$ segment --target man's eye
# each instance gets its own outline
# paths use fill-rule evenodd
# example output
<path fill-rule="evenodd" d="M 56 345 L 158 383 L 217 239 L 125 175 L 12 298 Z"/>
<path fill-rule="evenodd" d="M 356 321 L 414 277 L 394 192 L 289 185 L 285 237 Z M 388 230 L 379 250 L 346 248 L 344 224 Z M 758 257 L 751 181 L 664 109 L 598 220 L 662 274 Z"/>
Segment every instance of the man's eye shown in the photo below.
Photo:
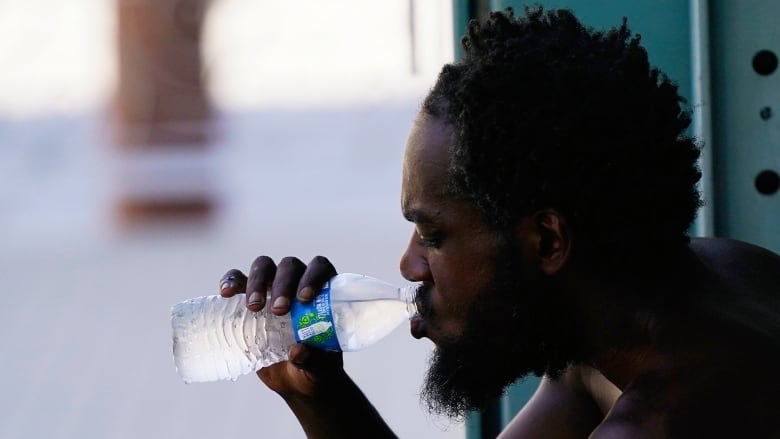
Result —
<path fill-rule="evenodd" d="M 418 241 L 418 245 L 422 247 L 431 248 L 438 248 L 441 243 L 441 239 L 437 237 L 433 236 L 425 236 L 419 235 Z"/>

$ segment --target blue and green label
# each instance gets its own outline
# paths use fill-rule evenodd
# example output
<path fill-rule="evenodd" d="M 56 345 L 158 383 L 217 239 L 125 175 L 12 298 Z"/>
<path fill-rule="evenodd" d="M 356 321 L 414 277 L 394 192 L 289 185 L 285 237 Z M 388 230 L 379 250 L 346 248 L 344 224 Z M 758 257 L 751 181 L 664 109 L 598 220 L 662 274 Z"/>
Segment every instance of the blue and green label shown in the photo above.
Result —
<path fill-rule="evenodd" d="M 290 313 L 296 341 L 325 350 L 334 351 L 341 351 L 336 335 L 332 313 L 330 296 L 331 290 L 331 284 L 329 280 L 325 287 L 311 303 L 301 303 L 296 300 L 292 302 Z"/>

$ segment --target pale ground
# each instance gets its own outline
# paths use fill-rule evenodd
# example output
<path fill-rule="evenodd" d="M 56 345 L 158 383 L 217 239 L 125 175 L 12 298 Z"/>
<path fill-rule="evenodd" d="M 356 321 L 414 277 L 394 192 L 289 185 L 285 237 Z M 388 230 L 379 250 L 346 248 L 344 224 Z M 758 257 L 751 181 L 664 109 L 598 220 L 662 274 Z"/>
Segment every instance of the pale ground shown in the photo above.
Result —
<path fill-rule="evenodd" d="M 362 101 L 346 99 L 329 106 L 325 94 L 308 103 L 252 105 L 236 83 L 212 88 L 219 106 L 218 139 L 204 159 L 206 175 L 221 204 L 212 224 L 199 228 L 161 227 L 123 233 L 109 217 L 117 165 L 107 138 L 102 87 L 111 87 L 110 67 L 82 70 L 109 75 L 86 79 L 76 74 L 57 86 L 32 75 L 54 65 L 21 63 L 28 71 L 32 86 L 19 71 L 0 74 L 0 228 L 0 274 L 5 302 L 0 309 L 0 438 L 185 438 L 192 439 L 221 437 L 300 438 L 303 433 L 283 402 L 251 375 L 232 382 L 184 385 L 171 362 L 170 306 L 191 296 L 215 293 L 218 279 L 229 268 L 247 269 L 255 255 L 266 254 L 279 258 L 290 253 L 307 260 L 319 253 L 329 256 L 340 271 L 354 271 L 401 283 L 397 262 L 411 229 L 399 213 L 400 161 L 406 135 L 432 72 L 423 68 L 402 91 L 387 90 Z M 405 326 L 370 350 L 345 355 L 346 368 L 401 438 L 463 438 L 465 426 L 427 415 L 419 405 L 418 393 L 431 343 L 412 339 Z M 92 7 L 81 15 L 39 0 L 29 3 L 45 22 L 54 9 L 69 17 L 79 15 L 86 24 L 106 8 L 96 0 L 83 1 Z M 23 23 L 26 16 L 18 0 L 0 2 L 0 14 L 6 25 Z M 371 69 L 352 78 L 361 88 L 388 82 L 388 77 L 370 74 Z M 385 2 L 373 14 L 404 20 L 404 10 Z M 221 7 L 248 7 L 249 1 L 225 0 Z M 241 66 L 227 57 L 219 65 Z M 224 31 L 223 41 L 239 38 Z M 266 92 L 247 86 L 259 97 Z M 25 93 L 25 87 L 38 90 L 38 94 Z M 94 52 L 80 46 L 85 56 Z"/>

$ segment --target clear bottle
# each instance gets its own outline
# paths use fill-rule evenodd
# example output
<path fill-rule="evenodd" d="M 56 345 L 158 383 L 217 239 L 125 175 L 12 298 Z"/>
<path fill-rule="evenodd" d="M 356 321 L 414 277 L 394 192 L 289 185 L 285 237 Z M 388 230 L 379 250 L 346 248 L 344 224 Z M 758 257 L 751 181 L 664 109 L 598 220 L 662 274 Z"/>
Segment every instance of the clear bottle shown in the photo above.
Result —
<path fill-rule="evenodd" d="M 415 286 L 398 287 L 378 279 L 358 274 L 342 273 L 332 278 L 312 303 L 302 304 L 293 300 L 290 313 L 283 316 L 276 316 L 265 308 L 258 313 L 247 310 L 243 294 L 227 298 L 216 295 L 193 298 L 177 304 L 170 310 L 173 333 L 173 355 L 177 371 L 186 383 L 213 381 L 227 379 L 234 380 L 243 375 L 287 359 L 288 348 L 297 341 L 333 351 L 358 351 L 375 344 L 416 313 L 414 301 Z"/>

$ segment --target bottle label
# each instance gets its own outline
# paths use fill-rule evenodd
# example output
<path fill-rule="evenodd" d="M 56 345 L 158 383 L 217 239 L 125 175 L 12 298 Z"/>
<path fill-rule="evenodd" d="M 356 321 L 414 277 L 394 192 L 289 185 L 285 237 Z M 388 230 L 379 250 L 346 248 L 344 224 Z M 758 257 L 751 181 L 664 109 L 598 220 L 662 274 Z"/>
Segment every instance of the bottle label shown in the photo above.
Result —
<path fill-rule="evenodd" d="M 330 296 L 332 283 L 328 281 L 325 287 L 311 303 L 301 303 L 294 300 L 291 306 L 291 319 L 294 329 L 295 341 L 329 351 L 341 351 L 336 335 L 332 313 Z"/>

